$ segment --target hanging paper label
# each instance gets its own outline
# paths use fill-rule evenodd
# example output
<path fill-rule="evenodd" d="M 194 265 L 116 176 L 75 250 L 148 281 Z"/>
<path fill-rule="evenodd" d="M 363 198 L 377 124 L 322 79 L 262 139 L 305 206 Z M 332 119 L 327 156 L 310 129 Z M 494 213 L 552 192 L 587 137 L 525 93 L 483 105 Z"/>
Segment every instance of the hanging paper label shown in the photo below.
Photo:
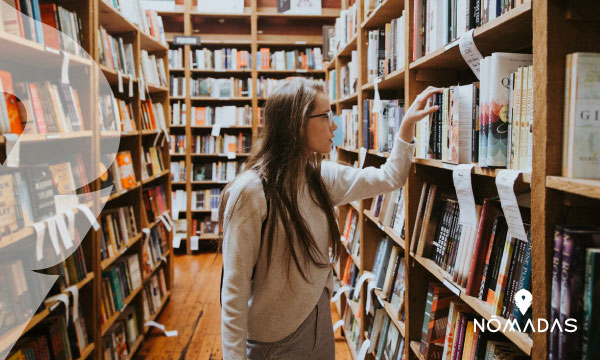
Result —
<path fill-rule="evenodd" d="M 191 236 L 191 250 L 193 251 L 197 251 L 199 248 L 199 237 L 197 236 Z"/>
<path fill-rule="evenodd" d="M 338 289 L 338 290 L 331 299 L 330 301 L 333 303 L 337 302 L 340 298 L 342 293 L 351 291 L 351 287 L 346 285 Z"/>
<path fill-rule="evenodd" d="M 166 337 L 171 337 L 178 336 L 178 331 L 176 330 L 166 331 L 165 326 L 161 324 L 154 321 L 148 321 L 143 325 L 146 327 L 153 327 L 157 328 L 163 332 Z"/>
<path fill-rule="evenodd" d="M 220 133 L 221 128 L 220 124 L 214 124 L 212 127 L 211 136 L 216 137 L 218 137 Z"/>
<path fill-rule="evenodd" d="M 123 75 L 119 70 L 118 75 L 118 89 L 119 93 L 123 93 L 124 89 L 123 84 Z"/>
<path fill-rule="evenodd" d="M 62 302 L 65 306 L 66 311 L 65 312 L 66 323 L 68 324 L 69 322 L 69 300 L 68 295 L 67 295 L 63 293 L 62 294 L 58 294 L 47 298 L 44 300 L 45 304 L 49 305 L 49 304 L 57 302 Z M 49 309 L 52 311 L 55 307 L 53 306 Z"/>
<path fill-rule="evenodd" d="M 335 333 L 337 330 L 338 329 L 344 325 L 344 320 L 338 320 L 333 326 L 333 332 Z"/>
<path fill-rule="evenodd" d="M 79 204 L 77 208 L 85 215 L 92 225 L 95 231 L 97 231 L 101 228 L 97 220 L 87 205 L 83 204 Z"/>
<path fill-rule="evenodd" d="M 145 87 L 143 78 L 139 78 L 138 81 L 138 87 L 140 98 L 140 100 L 144 101 L 146 100 Z"/>
<path fill-rule="evenodd" d="M 368 350 L 370 346 L 370 341 L 369 339 L 365 339 L 360 348 L 359 352 L 357 356 L 357 360 L 364 360 L 366 356 Z"/>
<path fill-rule="evenodd" d="M 72 239 L 70 235 L 63 217 L 62 214 L 57 214 L 55 217 L 58 230 L 64 246 L 67 250 L 72 248 L 74 245 Z"/>
<path fill-rule="evenodd" d="M 172 247 L 177 249 L 180 247 L 183 236 L 184 235 L 179 234 L 175 234 L 177 235 L 174 235 L 172 243 Z"/>
<path fill-rule="evenodd" d="M 237 159 L 236 158 L 236 153 L 234 152 L 227 152 L 227 158 L 231 160 Z"/>
<path fill-rule="evenodd" d="M 527 236 L 514 190 L 514 184 L 521 172 L 520 170 L 501 170 L 496 177 L 496 184 L 502 207 L 509 229 L 511 236 L 524 241 L 527 241 Z"/>
<path fill-rule="evenodd" d="M 36 233 L 36 257 L 37 261 L 41 261 L 43 258 L 43 243 L 45 236 L 45 223 L 41 222 L 42 223 L 34 223 L 33 226 Z"/>
<path fill-rule="evenodd" d="M 133 83 L 133 78 L 130 74 L 129 77 L 129 88 L 128 95 L 129 97 L 133 97 L 134 96 Z"/>
<path fill-rule="evenodd" d="M 381 82 L 381 79 L 382 78 L 378 77 L 374 79 L 374 99 L 373 104 L 372 113 L 380 113 L 382 104 L 381 103 L 380 96 L 378 88 L 378 83 Z"/>
<path fill-rule="evenodd" d="M 20 161 L 20 143 L 17 134 L 4 134 L 6 142 L 6 153 L 7 157 L 6 166 L 12 168 L 19 167 Z"/>
<path fill-rule="evenodd" d="M 74 321 L 78 319 L 78 299 L 79 295 L 78 286 L 77 288 L 76 284 L 65 289 L 65 292 L 69 292 L 72 294 L 73 298 L 73 308 L 72 306 L 73 319 Z"/>
<path fill-rule="evenodd" d="M 471 179 L 471 172 L 474 165 L 472 164 L 460 164 L 453 169 L 453 180 L 459 205 L 460 212 L 459 219 L 460 224 L 465 225 L 469 225 L 475 227 L 477 226 L 477 219 L 475 203 Z"/>
<path fill-rule="evenodd" d="M 367 151 L 367 149 L 363 147 L 362 146 L 359 150 L 359 168 L 363 168 L 366 157 Z"/>
<path fill-rule="evenodd" d="M 359 297 L 360 291 L 364 282 L 368 280 L 374 280 L 376 276 L 372 273 L 367 271 L 363 273 L 363 274 L 359 279 L 355 286 L 353 294 L 353 298 L 356 299 Z"/>
<path fill-rule="evenodd" d="M 61 252 L 58 240 L 58 237 L 56 225 L 55 218 L 51 217 L 53 218 L 48 218 L 46 221 L 48 225 L 48 232 L 50 237 L 51 243 L 54 249 L 57 256 L 60 256 Z"/>
<path fill-rule="evenodd" d="M 213 222 L 217 222 L 219 219 L 219 213 L 218 209 L 211 209 L 211 221 Z"/>
<path fill-rule="evenodd" d="M 480 79 L 480 62 L 483 58 L 481 54 L 477 48 L 474 42 L 473 35 L 474 30 L 472 29 L 463 33 L 461 36 L 459 44 L 460 52 L 463 58 L 478 79 Z"/>

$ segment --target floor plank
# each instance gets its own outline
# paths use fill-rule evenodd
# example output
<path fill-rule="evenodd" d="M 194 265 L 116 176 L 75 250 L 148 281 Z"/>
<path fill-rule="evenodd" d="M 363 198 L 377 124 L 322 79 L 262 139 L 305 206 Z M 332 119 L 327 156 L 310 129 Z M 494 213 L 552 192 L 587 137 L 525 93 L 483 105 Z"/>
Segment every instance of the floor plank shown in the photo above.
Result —
<path fill-rule="evenodd" d="M 170 300 L 157 321 L 165 326 L 167 330 L 178 330 L 178 336 L 170 338 L 163 336 L 161 332 L 155 329 L 151 331 L 135 356 L 135 360 L 161 360 L 165 359 L 190 360 L 219 360 L 222 356 L 221 344 L 219 290 L 220 274 L 222 261 L 221 256 L 214 253 L 201 253 L 194 255 L 179 255 L 175 256 L 174 290 Z M 336 360 L 352 360 L 347 344 L 341 334 L 341 330 L 337 330 L 335 337 L 336 341 Z M 340 317 L 332 304 L 332 319 L 334 324 Z"/>

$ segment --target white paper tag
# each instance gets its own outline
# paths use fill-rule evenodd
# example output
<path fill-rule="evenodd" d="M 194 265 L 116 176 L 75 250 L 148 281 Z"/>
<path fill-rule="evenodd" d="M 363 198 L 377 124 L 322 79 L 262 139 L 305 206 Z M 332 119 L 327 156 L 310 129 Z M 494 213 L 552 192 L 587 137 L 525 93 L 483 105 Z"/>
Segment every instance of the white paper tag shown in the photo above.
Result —
<path fill-rule="evenodd" d="M 191 236 L 191 241 L 190 245 L 191 247 L 191 251 L 197 251 L 199 248 L 199 237 L 197 236 Z"/>
<path fill-rule="evenodd" d="M 41 261 L 43 258 L 43 243 L 45 236 L 45 223 L 41 222 L 42 223 L 34 223 L 33 226 L 36 233 L 36 257 L 37 261 Z"/>
<path fill-rule="evenodd" d="M 378 83 L 382 80 L 379 77 L 374 79 L 374 100 L 373 104 L 372 113 L 380 113 L 381 111 L 381 103 L 380 96 L 378 88 Z"/>
<path fill-rule="evenodd" d="M 234 152 L 227 152 L 227 159 L 233 160 L 236 159 L 236 153 Z"/>
<path fill-rule="evenodd" d="M 306 41 L 297 40 L 296 39 L 295 44 L 299 45 L 303 45 L 307 43 Z"/>
<path fill-rule="evenodd" d="M 167 231 L 170 232 L 172 231 L 172 228 L 168 221 L 165 219 L 164 215 L 160 215 L 159 218 L 164 225 Z"/>
<path fill-rule="evenodd" d="M 71 209 L 76 208 L 79 204 L 79 199 L 77 195 L 71 194 L 66 194 L 60 195 L 54 195 L 56 213 L 63 213 Z"/>
<path fill-rule="evenodd" d="M 6 141 L 6 156 L 7 154 L 6 166 L 12 168 L 19 167 L 20 161 L 20 145 L 19 138 L 17 134 L 4 134 Z"/>
<path fill-rule="evenodd" d="M 360 147 L 359 152 L 359 168 L 363 168 L 366 157 L 367 151 L 367 149 L 363 147 Z"/>
<path fill-rule="evenodd" d="M 75 215 L 72 209 L 65 210 L 65 214 L 67 218 L 67 226 L 71 239 L 75 239 Z"/>
<path fill-rule="evenodd" d="M 366 308 L 369 313 L 373 314 L 374 312 L 374 310 L 371 305 L 372 303 L 373 291 L 375 288 L 375 283 L 374 281 L 370 281 L 368 284 L 367 291 L 367 297 Z"/>
<path fill-rule="evenodd" d="M 44 300 L 45 304 L 50 304 L 56 302 L 62 302 L 65 306 L 66 310 L 65 315 L 67 325 L 69 322 L 69 310 L 68 312 L 69 306 L 69 298 L 67 294 L 61 293 L 63 294 L 58 294 L 47 298 Z M 52 312 L 53 308 L 51 308 Z"/>
<path fill-rule="evenodd" d="M 144 101 L 146 100 L 145 91 L 144 81 L 143 78 L 139 78 L 138 81 L 138 87 L 140 98 L 140 100 Z"/>
<path fill-rule="evenodd" d="M 172 247 L 176 249 L 180 248 L 181 243 L 183 236 L 184 235 L 177 234 L 173 236 Z"/>
<path fill-rule="evenodd" d="M 165 326 L 161 324 L 154 321 L 148 321 L 143 325 L 146 327 L 153 327 L 157 328 L 163 332 L 166 337 L 171 337 L 178 336 L 178 331 L 176 330 L 166 331 Z"/>
<path fill-rule="evenodd" d="M 119 70 L 118 72 L 118 89 L 119 93 L 123 93 L 124 89 L 123 82 L 123 75 Z"/>
<path fill-rule="evenodd" d="M 129 88 L 128 95 L 129 97 L 133 97 L 134 96 L 133 83 L 133 78 L 130 74 L 129 77 Z"/>
<path fill-rule="evenodd" d="M 92 225 L 95 231 L 97 231 L 101 228 L 97 220 L 87 205 L 83 204 L 79 204 L 81 205 L 78 205 L 78 209 L 81 210 L 84 215 L 85 215 Z"/>
<path fill-rule="evenodd" d="M 473 34 L 474 30 L 472 29 L 462 34 L 459 42 L 459 46 L 462 57 L 469 66 L 477 78 L 480 79 L 480 62 L 483 57 L 477 48 L 474 42 L 473 38 Z"/>
<path fill-rule="evenodd" d="M 163 215 L 167 221 L 168 221 L 171 226 L 171 227 L 175 228 L 174 227 L 175 224 L 174 224 L 173 220 L 172 220 L 168 210 L 164 212 Z"/>
<path fill-rule="evenodd" d="M 57 256 L 60 256 L 61 252 L 60 246 L 59 246 L 57 230 L 55 218 L 51 217 L 46 220 L 46 222 L 48 227 L 48 231 L 51 242 Z"/>
<path fill-rule="evenodd" d="M 63 217 L 62 214 L 57 214 L 55 217 L 58 230 L 64 246 L 66 250 L 71 249 L 74 245 L 72 239 L 70 235 Z"/>
<path fill-rule="evenodd" d="M 362 344 L 359 351 L 357 356 L 357 360 L 364 360 L 366 356 L 368 350 L 370 346 L 370 341 L 369 339 L 365 339 Z"/>
<path fill-rule="evenodd" d="M 367 271 L 363 273 L 363 274 L 356 283 L 353 294 L 352 298 L 356 299 L 359 297 L 360 291 L 364 282 L 368 280 L 374 280 L 376 276 L 372 273 Z"/>
<path fill-rule="evenodd" d="M 211 221 L 213 222 L 217 222 L 219 219 L 219 213 L 218 209 L 211 209 Z"/>
<path fill-rule="evenodd" d="M 502 207 L 509 229 L 511 236 L 520 240 L 527 241 L 527 237 L 520 211 L 514 191 L 514 184 L 521 172 L 520 170 L 501 170 L 496 177 L 496 184 Z"/>
<path fill-rule="evenodd" d="M 216 137 L 218 137 L 220 133 L 221 128 L 220 124 L 215 124 L 212 126 L 211 135 L 211 136 Z"/>
<path fill-rule="evenodd" d="M 457 40 L 454 41 L 450 43 L 445 46 L 444 51 L 447 51 L 452 48 L 459 45 L 459 41 Z"/>
<path fill-rule="evenodd" d="M 63 57 L 61 72 L 61 83 L 64 84 L 69 84 L 69 62 L 70 58 L 68 52 L 62 51 Z"/>
<path fill-rule="evenodd" d="M 51 47 L 45 46 L 45 50 L 52 53 L 59 55 L 60 53 L 61 52 L 57 49 Z"/>
<path fill-rule="evenodd" d="M 338 320 L 333 326 L 333 332 L 335 333 L 337 330 L 338 329 L 344 325 L 344 320 L 340 319 L 342 320 Z"/>
<path fill-rule="evenodd" d="M 142 232 L 144 235 L 144 240 L 148 238 L 150 236 L 151 230 L 148 228 L 144 228 L 143 227 Z"/>
<path fill-rule="evenodd" d="M 73 319 L 75 322 L 78 318 L 78 302 L 79 292 L 76 284 L 65 289 L 65 292 L 69 292 L 72 294 L 73 298 L 73 305 L 72 309 L 73 315 Z"/>
<path fill-rule="evenodd" d="M 351 287 L 346 285 L 338 289 L 338 290 L 330 300 L 333 303 L 337 302 L 340 298 L 342 293 L 351 291 Z"/>
<path fill-rule="evenodd" d="M 453 169 L 453 180 L 459 205 L 460 211 L 459 223 L 463 225 L 469 225 L 475 227 L 477 226 L 477 219 L 474 196 L 472 187 L 471 176 L 471 172 L 474 165 L 472 164 L 460 164 Z"/>

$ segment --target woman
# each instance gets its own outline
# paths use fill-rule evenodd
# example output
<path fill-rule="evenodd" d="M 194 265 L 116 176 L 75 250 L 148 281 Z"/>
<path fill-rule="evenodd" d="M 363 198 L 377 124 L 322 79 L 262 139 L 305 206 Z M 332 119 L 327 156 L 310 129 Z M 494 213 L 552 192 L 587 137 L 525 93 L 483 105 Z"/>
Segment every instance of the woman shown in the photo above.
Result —
<path fill-rule="evenodd" d="M 223 231 L 222 339 L 224 359 L 334 359 L 334 341 L 329 303 L 333 285 L 329 248 L 337 260 L 341 246 L 334 206 L 384 193 L 403 186 L 409 170 L 414 150 L 413 129 L 416 122 L 438 108 L 426 106 L 429 96 L 441 90 L 429 88 L 423 92 L 406 112 L 389 158 L 381 168 L 358 169 L 328 161 L 321 162 L 322 155 L 331 152 L 336 126 L 331 116 L 329 99 L 321 86 L 304 78 L 292 78 L 279 87 L 268 99 L 264 110 L 265 126 L 262 140 L 248 161 L 247 169 L 226 187 L 223 194 L 219 216 Z"/>

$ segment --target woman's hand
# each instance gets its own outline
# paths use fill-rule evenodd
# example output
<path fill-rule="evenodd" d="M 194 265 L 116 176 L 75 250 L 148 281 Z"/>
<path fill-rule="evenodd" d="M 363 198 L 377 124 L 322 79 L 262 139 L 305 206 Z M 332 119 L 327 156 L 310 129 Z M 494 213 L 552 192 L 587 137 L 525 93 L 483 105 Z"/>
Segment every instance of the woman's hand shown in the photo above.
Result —
<path fill-rule="evenodd" d="M 399 132 L 401 139 L 406 142 L 411 143 L 414 137 L 414 125 L 423 118 L 438 110 L 440 106 L 431 106 L 428 101 L 433 94 L 443 92 L 443 89 L 430 86 L 419 94 L 405 113 Z"/>

